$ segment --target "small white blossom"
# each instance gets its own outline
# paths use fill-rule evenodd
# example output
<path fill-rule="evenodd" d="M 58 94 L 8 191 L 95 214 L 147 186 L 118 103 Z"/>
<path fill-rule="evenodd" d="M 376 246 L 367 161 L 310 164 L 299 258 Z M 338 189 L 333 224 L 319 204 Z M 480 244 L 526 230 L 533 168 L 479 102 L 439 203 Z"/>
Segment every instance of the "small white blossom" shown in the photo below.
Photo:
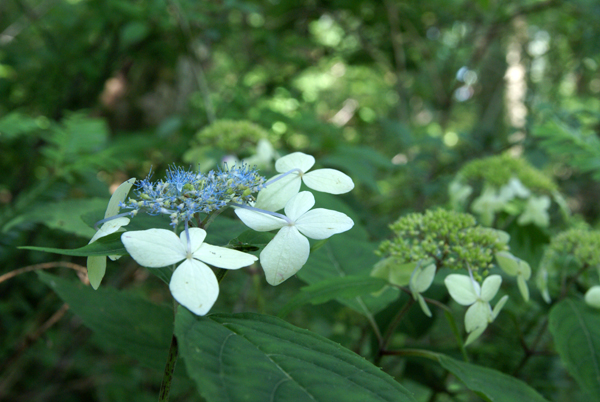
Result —
<path fill-rule="evenodd" d="M 298 193 L 302 182 L 308 187 L 314 190 L 334 194 L 341 194 L 349 192 L 354 188 L 354 184 L 351 178 L 345 174 L 335 169 L 319 169 L 309 172 L 315 162 L 315 158 L 301 152 L 296 152 L 278 159 L 275 164 L 275 170 L 281 174 L 273 178 L 267 182 L 267 186 L 259 192 L 255 206 L 258 208 L 270 211 L 276 211 L 282 209 L 291 198 Z"/>
<path fill-rule="evenodd" d="M 270 231 L 280 229 L 276 235 L 261 252 L 260 259 L 268 283 L 275 286 L 281 283 L 299 271 L 309 258 L 310 246 L 307 237 L 319 240 L 328 238 L 332 235 L 350 230 L 354 224 L 351 218 L 340 212 L 319 208 L 311 210 L 315 203 L 313 194 L 306 191 L 299 193 L 290 199 L 285 206 L 285 215 L 258 211 L 253 209 L 237 208 L 234 213 L 249 227 L 257 231 Z"/>
<path fill-rule="evenodd" d="M 491 275 L 486 278 L 481 286 L 474 279 L 469 276 L 457 274 L 450 274 L 445 279 L 445 283 L 451 297 L 458 303 L 465 306 L 470 306 L 465 315 L 465 328 L 469 335 L 464 345 L 468 345 L 478 338 L 485 330 L 489 323 L 493 322 L 503 307 L 509 296 L 503 296 L 493 309 L 493 311 L 489 302 L 494 298 L 498 291 L 503 279 L 498 275 Z"/>
<path fill-rule="evenodd" d="M 494 219 L 497 212 L 501 211 L 506 202 L 502 197 L 500 197 L 497 190 L 491 186 L 488 185 L 484 187 L 482 192 L 478 198 L 474 200 L 471 206 L 472 211 L 478 215 L 480 223 L 485 226 L 489 226 L 493 224 Z"/>
<path fill-rule="evenodd" d="M 106 256 L 89 256 L 87 259 L 87 267 L 90 284 L 94 290 L 98 288 L 106 272 Z M 119 211 L 119 205 L 126 197 L 136 180 L 135 178 L 131 178 L 120 185 L 111 196 L 104 217 L 106 219 L 117 215 Z M 104 223 L 91 239 L 88 244 L 90 244 L 100 238 L 116 232 L 123 226 L 125 226 L 130 222 L 129 218 L 123 217 L 110 220 Z M 121 256 L 108 256 L 113 262 Z"/>
<path fill-rule="evenodd" d="M 528 200 L 524 211 L 519 217 L 517 221 L 519 225 L 525 225 L 532 223 L 539 227 L 549 227 L 549 215 L 547 210 L 550 206 L 551 202 L 549 197 L 544 195 L 545 196 L 537 197 L 531 196 Z"/>
<path fill-rule="evenodd" d="M 173 232 L 162 229 L 154 229 L 125 232 L 121 238 L 124 245 L 128 252 L 137 263 L 148 268 L 158 268 L 182 262 L 174 271 L 169 286 L 170 290 L 175 300 L 195 314 L 204 315 L 209 311 L 218 297 L 219 287 L 217 279 L 214 273 L 206 264 L 225 269 L 237 269 L 250 265 L 257 260 L 255 256 L 227 248 L 210 245 L 204 242 L 206 231 L 199 228 L 190 228 L 188 232 L 189 238 L 184 230 L 179 237 Z"/>

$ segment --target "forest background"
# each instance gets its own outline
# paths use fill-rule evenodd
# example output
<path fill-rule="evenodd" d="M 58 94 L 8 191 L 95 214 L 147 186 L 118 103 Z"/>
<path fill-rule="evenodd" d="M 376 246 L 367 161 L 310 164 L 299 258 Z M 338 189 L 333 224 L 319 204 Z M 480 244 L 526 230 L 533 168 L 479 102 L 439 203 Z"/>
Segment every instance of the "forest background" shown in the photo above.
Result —
<path fill-rule="evenodd" d="M 85 266 L 85 259 L 17 249 L 22 245 L 77 249 L 95 232 L 77 217 L 105 207 L 111 190 L 130 177 L 145 178 L 151 169 L 160 178 L 170 164 L 214 169 L 222 160 L 254 156 L 260 139 L 267 140 L 281 156 L 298 150 L 315 156 L 321 166 L 340 169 L 353 178 L 356 190 L 341 198 L 357 223 L 366 229 L 372 249 L 393 234 L 388 225 L 405 215 L 439 207 L 451 208 L 449 186 L 466 162 L 506 154 L 524 159 L 555 182 L 571 213 L 542 228 L 532 225 L 512 228 L 511 251 L 536 269 L 553 235 L 572 227 L 598 227 L 600 188 L 600 4 L 594 0 L 309 1 L 75 0 L 3 0 L 0 9 L 0 275 L 38 263 L 63 278 L 77 279 L 66 263 Z M 155 398 L 162 373 L 117 350 L 114 344 L 90 330 L 35 273 L 27 272 L 0 282 L 0 401 L 147 401 Z M 523 353 L 506 345 L 520 344 L 513 321 L 549 310 L 535 286 L 530 285 L 534 307 L 520 303 L 519 295 L 469 351 L 475 363 L 517 376 L 551 401 L 574 401 L 585 396 L 559 359 L 549 334 L 540 335 L 548 350 L 519 366 Z M 213 312 L 255 311 L 273 315 L 306 284 L 296 277 L 275 288 L 268 287 L 260 270 L 231 278 Z M 317 306 L 307 304 L 286 319 L 360 353 L 369 339 L 369 324 L 349 307 L 333 301 Z M 380 365 L 421 400 L 477 400 L 471 392 L 455 394 L 446 372 L 418 359 L 386 357 Z M 170 302 L 166 286 L 127 257 L 109 267 L 102 285 L 132 292 L 158 304 Z M 445 350 L 448 340 L 436 336 L 441 314 L 433 324 L 420 316 L 399 330 L 399 335 L 432 350 Z M 195 385 L 182 374 L 173 391 L 173 400 L 198 400 Z M 389 321 L 389 309 L 402 307 L 399 300 L 376 318 Z M 380 259 L 373 251 L 367 271 Z M 534 324 L 523 337 L 535 337 Z"/>

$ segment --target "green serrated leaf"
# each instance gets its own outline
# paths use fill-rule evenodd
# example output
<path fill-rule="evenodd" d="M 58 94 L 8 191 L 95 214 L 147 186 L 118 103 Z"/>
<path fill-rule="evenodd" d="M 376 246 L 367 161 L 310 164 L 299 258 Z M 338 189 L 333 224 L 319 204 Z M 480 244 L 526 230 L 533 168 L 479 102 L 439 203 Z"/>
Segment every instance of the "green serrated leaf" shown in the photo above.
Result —
<path fill-rule="evenodd" d="M 379 258 L 373 253 L 379 245 L 347 236 L 344 234 L 331 237 L 326 244 L 310 255 L 308 262 L 297 274 L 300 279 L 311 285 L 330 279 L 351 276 L 368 276 L 373 266 Z M 337 298 L 336 300 L 369 317 L 381 310 L 398 297 L 398 289 L 390 287 L 375 297 L 371 294 L 349 298 Z"/>
<path fill-rule="evenodd" d="M 581 388 L 594 399 L 600 400 L 600 312 L 591 308 L 581 301 L 570 299 L 565 299 L 552 307 L 549 317 L 549 328 L 554 340 L 555 346 L 566 368 L 578 383 Z"/>
<path fill-rule="evenodd" d="M 341 401 L 348 402 L 368 402 L 387 401 L 392 402 L 415 401 L 412 395 L 391 377 L 360 356 L 325 338 L 287 323 L 275 317 L 250 313 L 199 317 L 180 307 L 176 316 L 175 330 L 181 354 L 190 377 L 195 381 L 202 396 L 209 402 L 265 402 Z"/>
<path fill-rule="evenodd" d="M 278 316 L 282 318 L 295 309 L 307 303 L 316 304 L 324 303 L 337 298 L 352 298 L 377 292 L 387 285 L 386 281 L 382 279 L 366 276 L 347 276 L 343 277 L 331 278 L 315 284 L 301 288 L 301 292 L 289 301 L 279 312 Z"/>
<path fill-rule="evenodd" d="M 539 393 L 522 381 L 498 371 L 473 364 L 459 361 L 443 355 L 438 355 L 437 359 L 441 366 L 450 372 L 466 385 L 466 387 L 487 401 L 496 402 L 548 402 Z"/>
<path fill-rule="evenodd" d="M 96 256 L 119 255 L 126 255 L 128 254 L 120 239 L 122 232 L 117 232 L 101 238 L 90 244 L 76 249 L 63 249 L 44 247 L 26 246 L 18 247 L 21 249 L 40 251 L 57 254 L 73 256 Z"/>
<path fill-rule="evenodd" d="M 119 349 L 138 360 L 142 365 L 162 370 L 167 357 L 173 329 L 173 314 L 170 308 L 153 304 L 136 295 L 104 287 L 95 290 L 78 282 L 68 280 L 43 272 L 38 272 L 39 278 L 54 290 L 62 300 L 69 304 L 71 310 L 108 345 Z"/>

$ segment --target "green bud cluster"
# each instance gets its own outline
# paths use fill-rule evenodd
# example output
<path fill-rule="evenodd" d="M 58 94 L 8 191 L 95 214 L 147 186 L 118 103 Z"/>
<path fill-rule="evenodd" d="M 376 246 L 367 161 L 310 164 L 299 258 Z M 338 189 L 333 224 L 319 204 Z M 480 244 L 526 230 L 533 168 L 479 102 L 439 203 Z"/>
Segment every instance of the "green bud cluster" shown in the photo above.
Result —
<path fill-rule="evenodd" d="M 230 120 L 219 120 L 199 131 L 196 135 L 193 146 L 209 146 L 218 148 L 233 153 L 237 153 L 242 149 L 254 146 L 261 139 L 266 139 L 273 143 L 278 140 L 261 127 L 249 121 L 243 120 L 238 121 Z"/>
<path fill-rule="evenodd" d="M 509 248 L 498 231 L 477 225 L 475 218 L 470 214 L 438 209 L 427 211 L 423 214 L 419 213 L 413 213 L 401 218 L 389 226 L 395 234 L 393 239 L 382 242 L 378 251 L 379 255 L 391 256 L 401 262 L 410 262 L 433 259 L 438 268 L 447 267 L 451 269 L 470 269 L 475 273 L 479 270 L 485 277 L 492 264 L 495 253 Z"/>
<path fill-rule="evenodd" d="M 546 258 L 559 258 L 569 256 L 573 258 L 580 267 L 587 265 L 593 267 L 600 267 L 600 231 L 596 230 L 578 229 L 571 229 L 560 233 L 553 238 L 547 251 Z"/>
<path fill-rule="evenodd" d="M 529 162 L 522 158 L 516 158 L 505 152 L 504 154 L 480 159 L 469 162 L 458 173 L 464 180 L 469 181 L 482 180 L 498 188 L 508 184 L 511 178 L 516 177 L 527 188 L 535 192 L 548 193 L 552 193 L 558 190 L 558 186 L 552 179 L 542 172 L 531 165 Z"/>

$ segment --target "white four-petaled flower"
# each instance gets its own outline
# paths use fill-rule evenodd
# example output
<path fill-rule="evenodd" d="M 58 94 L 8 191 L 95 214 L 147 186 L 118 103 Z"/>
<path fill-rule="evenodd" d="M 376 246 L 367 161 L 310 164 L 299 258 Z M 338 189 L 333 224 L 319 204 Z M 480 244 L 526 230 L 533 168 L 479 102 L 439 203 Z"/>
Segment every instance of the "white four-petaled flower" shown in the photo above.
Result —
<path fill-rule="evenodd" d="M 94 289 L 98 288 L 105 274 L 106 268 L 106 256 L 89 256 L 87 259 L 87 265 L 88 277 L 90 284 Z M 111 196 L 104 217 L 105 219 L 117 215 L 119 211 L 119 205 L 126 197 L 136 180 L 135 178 L 131 178 L 120 185 Z M 129 218 L 124 217 L 120 217 L 104 223 L 91 239 L 88 244 L 90 244 L 100 238 L 116 232 L 123 226 L 125 226 L 130 222 Z M 113 262 L 121 256 L 108 256 Z"/>
<path fill-rule="evenodd" d="M 351 218 L 340 212 L 319 208 L 310 210 L 316 202 L 311 192 L 303 191 L 292 197 L 285 206 L 285 216 L 277 214 L 272 215 L 254 210 L 242 208 L 237 208 L 234 213 L 249 227 L 257 231 L 270 231 L 279 229 L 279 231 L 263 250 L 260 255 L 260 261 L 266 276 L 267 282 L 272 285 L 278 285 L 296 273 L 306 262 L 309 256 L 310 246 L 307 237 L 319 240 L 328 238 L 335 234 L 344 232 L 352 228 L 354 223 Z"/>
<path fill-rule="evenodd" d="M 184 230 L 179 237 L 173 232 L 163 229 L 154 229 L 125 232 L 121 238 L 124 245 L 130 255 L 138 264 L 150 268 L 158 268 L 182 262 L 174 271 L 169 285 L 173 297 L 181 304 L 197 315 L 205 315 L 213 305 L 217 298 L 219 291 L 219 286 L 216 276 L 206 264 L 225 269 L 237 269 L 250 265 L 257 260 L 256 256 L 227 248 L 210 245 L 204 242 L 206 231 L 199 228 L 189 228 L 189 239 Z"/>
<path fill-rule="evenodd" d="M 489 323 L 493 322 L 508 299 L 508 296 L 503 296 L 492 310 L 489 302 L 494 298 L 498 291 L 503 279 L 498 275 L 491 275 L 486 278 L 481 286 L 473 279 L 469 276 L 457 274 L 451 274 L 446 277 L 444 281 L 451 297 L 458 303 L 465 306 L 470 306 L 465 315 L 465 328 L 469 335 L 465 344 L 468 345 L 480 336 L 484 331 Z"/>
<path fill-rule="evenodd" d="M 335 169 L 319 169 L 309 172 L 315 162 L 315 157 L 300 152 L 296 152 L 278 159 L 275 164 L 275 170 L 281 174 L 271 179 L 269 185 L 259 192 L 255 206 L 258 208 L 270 211 L 277 211 L 283 208 L 291 198 L 298 193 L 302 182 L 308 187 L 314 190 L 334 194 L 341 194 L 349 192 L 354 188 L 354 184 L 351 178 L 345 174 Z M 286 172 L 291 172 L 284 176 Z"/>

